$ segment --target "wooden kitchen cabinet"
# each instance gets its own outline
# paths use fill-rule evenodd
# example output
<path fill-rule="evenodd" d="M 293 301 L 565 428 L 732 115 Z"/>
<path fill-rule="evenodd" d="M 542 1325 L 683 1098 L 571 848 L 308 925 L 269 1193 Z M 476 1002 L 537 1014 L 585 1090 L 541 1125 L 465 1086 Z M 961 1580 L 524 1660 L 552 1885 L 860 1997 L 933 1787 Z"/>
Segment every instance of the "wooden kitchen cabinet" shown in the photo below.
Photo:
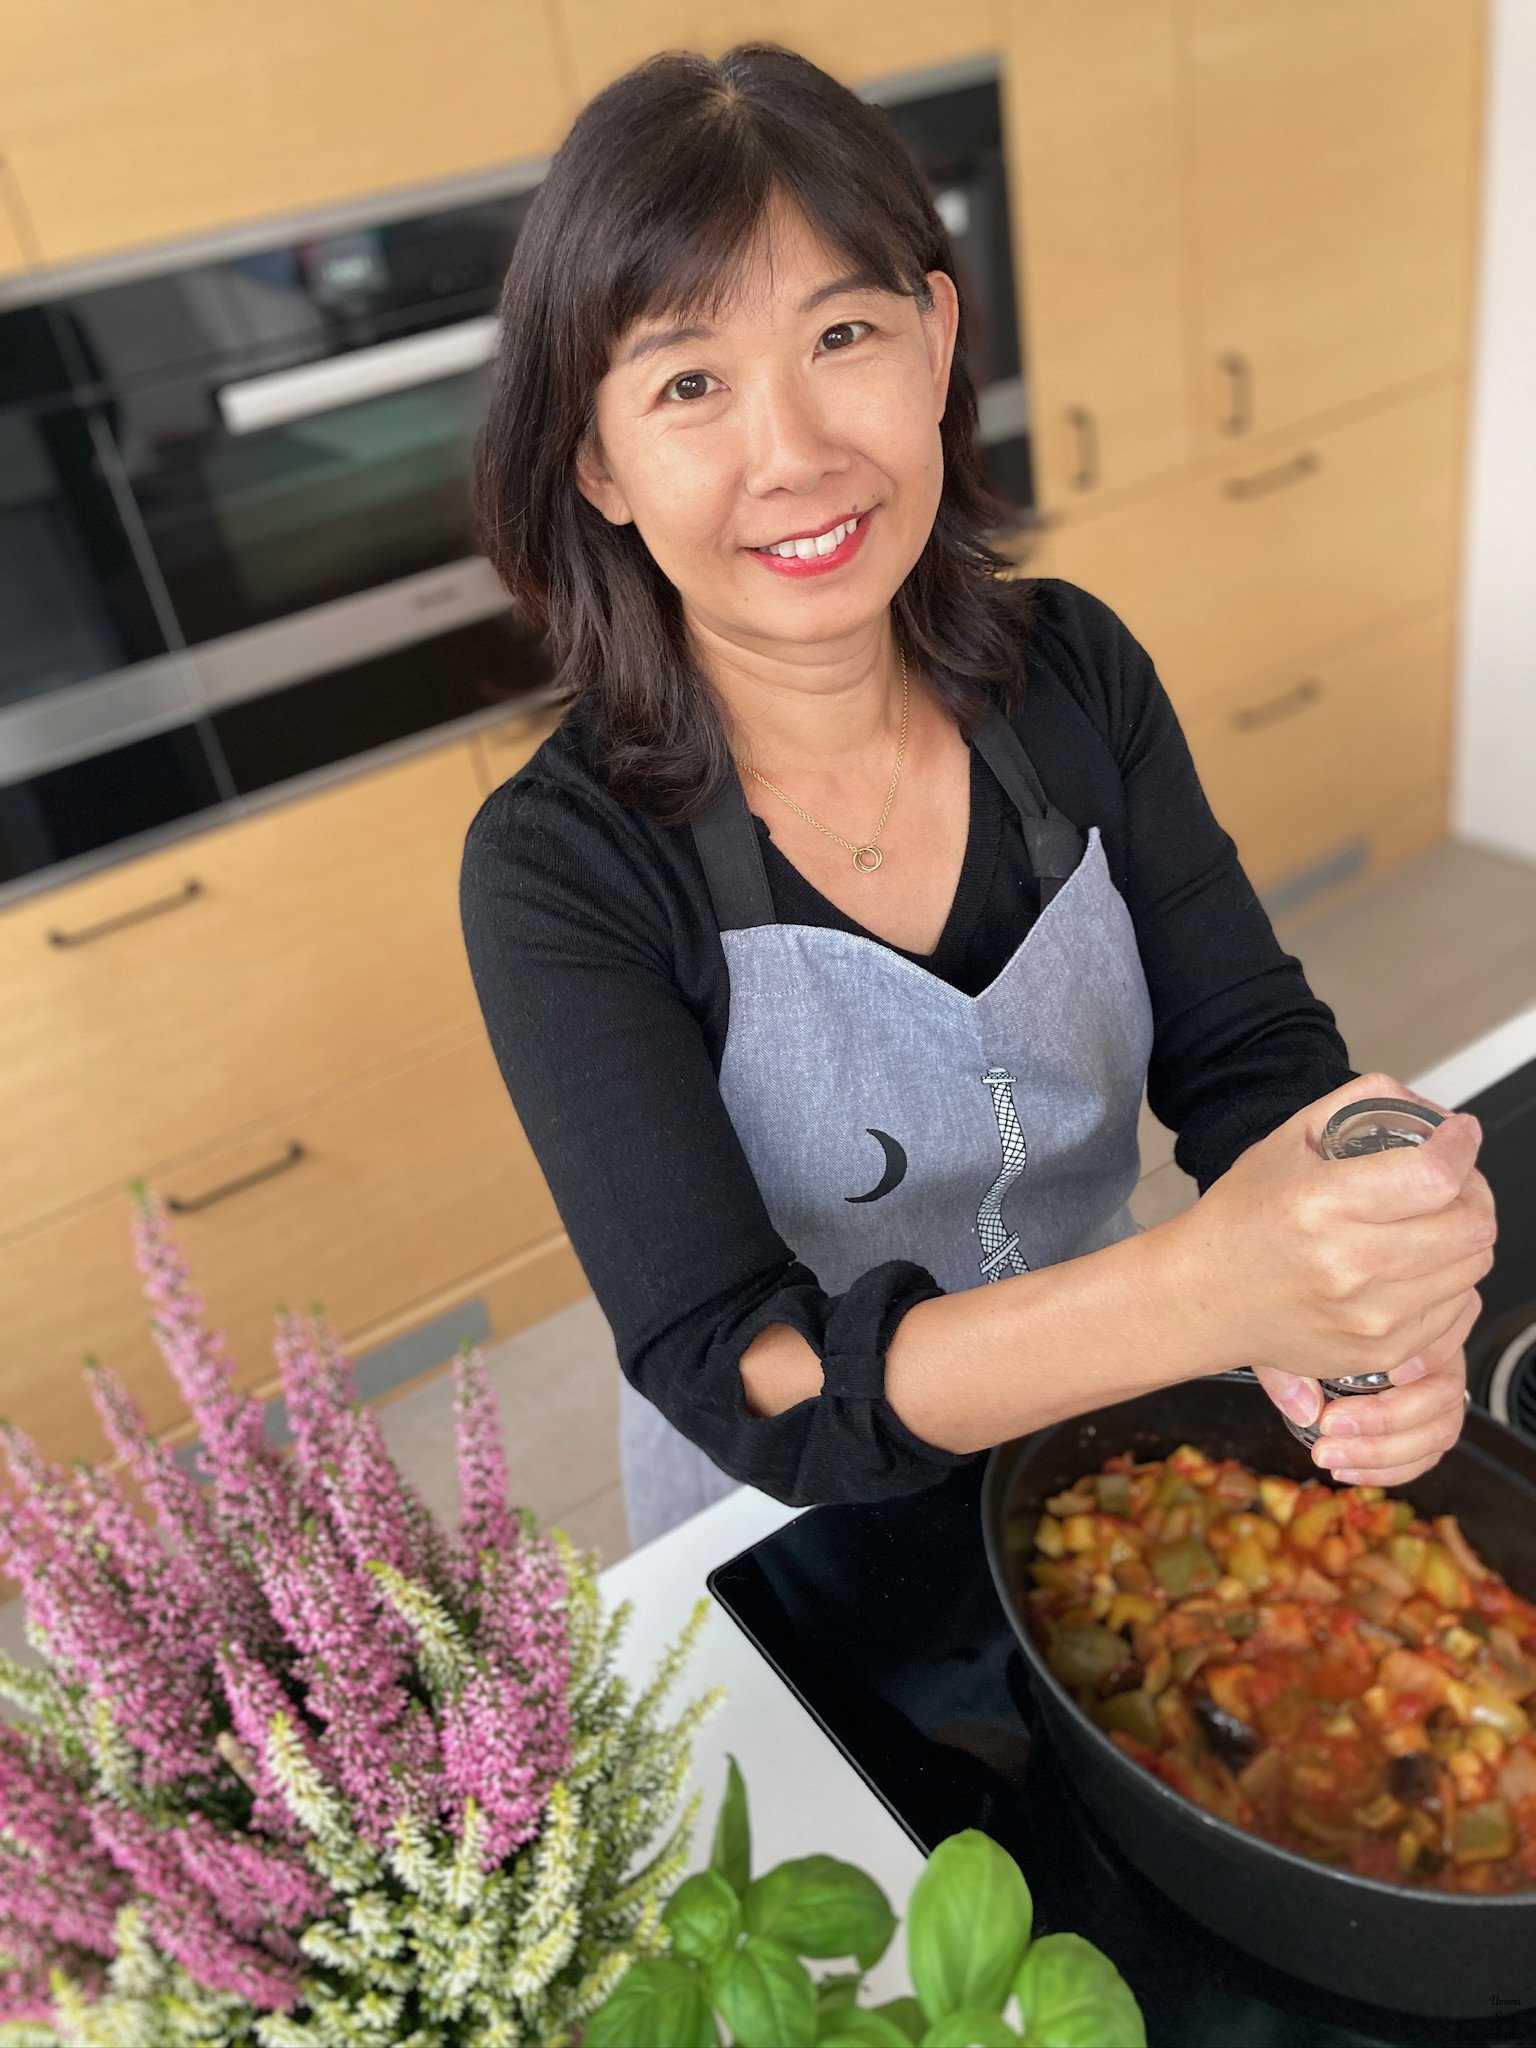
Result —
<path fill-rule="evenodd" d="M 1271 436 L 1245 445 L 1242 454 L 1152 496 L 1046 529 L 1023 566 L 1029 574 L 1065 576 L 1107 602 L 1147 648 L 1182 715 L 1242 684 L 1261 683 L 1425 602 L 1451 604 L 1457 584 L 1465 402 L 1463 382 L 1450 378 L 1437 387 L 1308 436 Z"/>
<path fill-rule="evenodd" d="M 565 22 L 579 97 L 583 100 L 651 54 L 681 48 L 716 57 L 739 41 L 773 41 L 798 51 L 851 86 L 989 52 L 997 46 L 997 25 L 992 0 L 957 0 L 937 7 L 924 0 L 849 0 L 832 7 L 815 0 L 781 0 L 769 7 L 760 0 L 557 0 Z"/>
<path fill-rule="evenodd" d="M 1176 472 L 1190 456 L 1185 319 L 1186 261 L 1181 164 L 1183 118 L 1176 0 L 1001 0 L 1005 129 L 1029 391 L 1036 501 L 1048 513 L 1070 511 L 1104 493 Z"/>
<path fill-rule="evenodd" d="M 1471 299 L 1483 52 L 1481 0 L 1180 0 L 1186 78 L 1196 432 L 1202 446 L 1217 447 L 1237 433 L 1281 429 L 1465 363 Z"/>
<path fill-rule="evenodd" d="M 348 1343 L 425 1301 L 433 1312 L 446 1292 L 474 1293 L 476 1276 L 503 1263 L 517 1247 L 562 1243 L 557 1213 L 516 1118 L 483 1032 L 476 1024 L 449 1042 L 214 1146 L 157 1168 L 148 1179 L 161 1198 L 206 1204 L 169 1219 L 213 1326 L 228 1335 L 243 1388 L 263 1387 L 271 1378 L 273 1313 L 280 1302 L 301 1310 L 317 1299 Z M 29 1430 L 51 1457 L 100 1456 L 103 1447 L 79 1367 L 87 1348 L 123 1375 L 157 1431 L 185 1421 L 180 1400 L 149 1335 L 149 1314 L 131 1254 L 131 1198 L 117 1191 L 0 1244 L 0 1410 Z"/>
<path fill-rule="evenodd" d="M 1222 694 L 1184 719 L 1185 730 L 1205 791 L 1219 820 L 1231 831 L 1250 877 L 1262 888 L 1320 862 L 1350 842 L 1399 817 L 1443 789 L 1449 744 L 1454 670 L 1454 615 L 1443 607 L 1394 625 L 1322 660 L 1278 664 L 1265 675 Z"/>
<path fill-rule="evenodd" d="M 0 105 L 8 152 L 45 261 L 55 264 L 440 179 L 546 153 L 558 143 L 575 109 L 569 78 L 557 50 L 551 0 L 394 0 L 385 8 L 366 0 L 271 0 L 257 12 L 235 0 L 51 0 L 46 4 L 0 3 Z"/>
<path fill-rule="evenodd" d="M 16 213 L 16 197 L 11 180 L 11 173 L 4 153 L 0 150 L 0 276 L 14 275 L 28 268 L 29 262 L 23 239 L 21 225 Z"/>
<path fill-rule="evenodd" d="M 30 900 L 0 916 L 0 1122 L 7 1134 L 7 1171 L 0 1183 L 1 1234 L 338 1087 L 397 1055 L 446 1035 L 477 1016 L 457 915 L 457 873 L 464 832 L 484 794 L 469 746 L 459 742 L 370 773 Z"/>

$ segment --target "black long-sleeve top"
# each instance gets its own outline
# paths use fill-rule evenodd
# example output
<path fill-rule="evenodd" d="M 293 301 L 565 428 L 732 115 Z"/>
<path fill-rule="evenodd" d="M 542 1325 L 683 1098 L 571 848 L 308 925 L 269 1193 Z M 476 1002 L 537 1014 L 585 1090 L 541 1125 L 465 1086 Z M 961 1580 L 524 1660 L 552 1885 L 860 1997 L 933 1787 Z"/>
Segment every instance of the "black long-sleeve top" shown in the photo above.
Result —
<path fill-rule="evenodd" d="M 731 1001 L 726 960 L 690 830 L 658 826 L 612 797 L 592 764 L 574 712 L 521 770 L 486 800 L 468 831 L 460 880 L 464 935 L 484 1021 L 509 1092 L 633 1384 L 726 1471 L 794 1504 L 894 1496 L 932 1483 L 958 1459 L 909 1432 L 883 1397 L 884 1352 L 905 1310 L 942 1291 L 923 1268 L 897 1259 L 863 1272 L 842 1295 L 828 1295 L 774 1229 L 717 1087 Z M 1148 1083 L 1151 1110 L 1177 1134 L 1176 1158 L 1204 1190 L 1252 1143 L 1352 1073 L 1332 1016 L 1282 948 L 1200 786 L 1178 721 L 1149 656 L 1106 605 L 1065 581 L 1037 581 L 1024 697 L 1012 721 L 1051 799 L 1082 829 L 1098 824 L 1111 873 L 1131 910 L 1156 1027 Z M 970 832 L 955 900 L 934 954 L 905 956 L 970 995 L 990 984 L 1024 938 L 1040 908 L 1016 812 L 973 747 Z M 822 1358 L 824 1391 L 777 1417 L 753 1417 L 746 1408 L 738 1362 L 752 1338 L 775 1322 L 800 1330 Z M 819 893 L 776 848 L 767 822 L 756 819 L 778 918 L 875 938 Z"/>

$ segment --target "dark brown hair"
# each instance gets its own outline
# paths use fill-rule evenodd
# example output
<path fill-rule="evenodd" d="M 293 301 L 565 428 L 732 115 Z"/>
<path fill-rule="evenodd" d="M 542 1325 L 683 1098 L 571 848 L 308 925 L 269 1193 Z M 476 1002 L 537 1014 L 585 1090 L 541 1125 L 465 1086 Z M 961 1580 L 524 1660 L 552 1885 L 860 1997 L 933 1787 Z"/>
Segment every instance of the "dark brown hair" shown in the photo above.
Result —
<path fill-rule="evenodd" d="M 921 175 L 889 119 L 801 56 L 771 44 L 748 44 L 715 61 L 681 53 L 656 56 L 606 88 L 582 110 L 528 210 L 501 299 L 502 336 L 491 404 L 477 459 L 476 506 L 482 544 L 514 600 L 551 641 L 563 694 L 578 711 L 608 785 L 622 801 L 669 825 L 694 816 L 716 789 L 730 759 L 719 703 L 689 644 L 678 596 L 632 524 L 613 526 L 578 490 L 574 462 L 616 341 L 641 316 L 716 317 L 728 298 L 776 200 L 795 204 L 823 239 L 886 289 L 931 304 L 926 272 L 957 274 L 953 250 Z M 1008 562 L 986 539 L 1010 521 L 986 483 L 975 447 L 977 403 L 967 361 L 964 299 L 941 431 L 944 475 L 940 505 L 926 547 L 892 602 L 898 643 L 968 733 L 989 702 L 1010 707 L 1021 690 L 1029 584 L 1002 575 Z"/>

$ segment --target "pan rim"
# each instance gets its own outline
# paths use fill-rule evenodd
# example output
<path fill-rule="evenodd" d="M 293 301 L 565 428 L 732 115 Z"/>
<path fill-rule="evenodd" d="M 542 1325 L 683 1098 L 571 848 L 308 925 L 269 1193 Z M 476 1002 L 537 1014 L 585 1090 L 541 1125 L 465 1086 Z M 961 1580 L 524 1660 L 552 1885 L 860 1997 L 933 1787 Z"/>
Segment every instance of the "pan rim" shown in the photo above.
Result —
<path fill-rule="evenodd" d="M 1128 1757 L 1086 1713 L 1048 1667 L 1017 1608 L 1004 1572 L 996 1530 L 1007 1503 L 998 1496 L 1014 1478 L 1011 1469 L 1004 1478 L 1003 1467 L 1032 1437 L 1018 1437 L 993 1447 L 988 1454 L 981 1496 L 984 1546 L 995 1591 L 1028 1664 L 1032 1685 L 1042 1682 L 1052 1697 L 1072 1718 L 1074 1727 L 1089 1736 L 1096 1754 L 1110 1762 L 1125 1784 L 1147 1789 L 1167 1804 L 1167 1811 L 1193 1820 L 1223 1840 L 1267 1853 L 1298 1873 L 1323 1878 L 1358 1892 L 1429 1911 L 1481 1909 L 1485 1920 L 1490 1909 L 1503 1909 L 1512 1915 L 1536 1915 L 1536 1885 L 1519 1892 L 1496 1894 L 1452 1893 L 1389 1883 L 1312 1859 L 1210 1812 Z"/>

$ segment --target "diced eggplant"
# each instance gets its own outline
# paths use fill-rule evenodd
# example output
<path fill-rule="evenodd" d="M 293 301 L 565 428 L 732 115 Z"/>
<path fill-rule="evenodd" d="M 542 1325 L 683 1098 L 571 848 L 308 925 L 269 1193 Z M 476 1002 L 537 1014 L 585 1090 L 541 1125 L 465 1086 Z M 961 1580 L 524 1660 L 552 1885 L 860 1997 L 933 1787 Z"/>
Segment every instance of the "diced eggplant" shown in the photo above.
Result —
<path fill-rule="evenodd" d="M 1205 1691 L 1190 1694 L 1190 1707 L 1212 1751 L 1223 1761 L 1236 1768 L 1250 1761 L 1263 1746 L 1263 1739 L 1257 1730 L 1221 1706 Z"/>
<path fill-rule="evenodd" d="M 1415 1750 L 1391 1759 L 1387 1769 L 1387 1787 L 1392 1796 L 1406 1804 L 1420 1806 L 1439 1806 L 1442 1784 L 1439 1766 L 1427 1751 Z"/>

